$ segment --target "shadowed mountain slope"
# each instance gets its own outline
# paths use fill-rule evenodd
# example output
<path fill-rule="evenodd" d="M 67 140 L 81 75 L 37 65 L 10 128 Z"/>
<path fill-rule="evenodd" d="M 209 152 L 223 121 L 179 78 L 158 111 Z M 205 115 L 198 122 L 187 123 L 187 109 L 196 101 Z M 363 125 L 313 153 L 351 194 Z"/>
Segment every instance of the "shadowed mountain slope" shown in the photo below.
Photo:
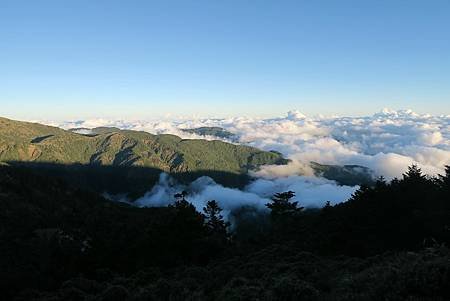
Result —
<path fill-rule="evenodd" d="M 57 128 L 34 123 L 23 122 L 0 118 L 0 161 L 26 161 L 65 164 L 94 164 L 120 166 L 136 166 L 154 168 L 173 173 L 183 172 L 194 172 L 205 170 L 238 174 L 246 173 L 251 169 L 255 169 L 264 164 L 282 164 L 286 162 L 281 155 L 269 152 L 262 151 L 252 147 L 231 144 L 219 141 L 193 140 L 185 140 L 173 135 L 153 135 L 149 133 L 111 128 L 98 129 L 95 136 L 83 135 Z"/>
<path fill-rule="evenodd" d="M 191 181 L 203 175 L 209 176 L 219 183 L 229 186 L 242 186 L 248 183 L 248 171 L 265 164 L 283 164 L 287 162 L 280 154 L 262 151 L 252 147 L 231 144 L 220 141 L 192 140 L 185 140 L 173 135 L 154 135 L 150 133 L 112 128 L 96 128 L 93 135 L 85 135 L 41 124 L 17 121 L 0 118 L 0 162 L 36 169 L 45 174 L 62 177 L 68 182 L 80 187 L 98 192 L 125 193 L 136 196 L 145 192 L 155 184 L 161 172 L 169 173 L 180 181 Z"/>

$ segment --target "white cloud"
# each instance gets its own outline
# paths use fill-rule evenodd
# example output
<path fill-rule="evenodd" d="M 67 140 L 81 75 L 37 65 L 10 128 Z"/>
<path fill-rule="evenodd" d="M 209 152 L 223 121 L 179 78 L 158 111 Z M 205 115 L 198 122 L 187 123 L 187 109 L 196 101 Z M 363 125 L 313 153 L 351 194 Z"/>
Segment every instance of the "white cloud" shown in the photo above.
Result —
<path fill-rule="evenodd" d="M 311 207 L 323 206 L 327 200 L 334 204 L 347 200 L 358 187 L 342 186 L 338 186 L 335 182 L 316 177 L 292 176 L 274 179 L 257 179 L 242 190 L 228 188 L 216 183 L 210 177 L 201 177 L 188 185 L 183 185 L 177 184 L 168 174 L 162 173 L 159 180 L 153 189 L 137 200 L 136 204 L 140 206 L 161 206 L 173 203 L 174 199 L 174 194 L 184 190 L 189 192 L 188 199 L 200 212 L 205 205 L 207 201 L 215 199 L 224 210 L 226 216 L 228 212 L 245 205 L 253 206 L 261 210 L 266 210 L 265 204 L 269 202 L 272 195 L 276 192 L 286 191 L 291 190 L 297 193 L 295 198 L 302 206 Z"/>
<path fill-rule="evenodd" d="M 313 161 L 325 164 L 355 164 L 369 167 L 378 175 L 382 175 L 388 178 L 399 177 L 411 163 L 417 164 L 427 173 L 431 175 L 444 172 L 444 165 L 450 165 L 450 116 L 441 116 L 421 115 L 408 110 L 394 111 L 386 109 L 372 116 L 354 117 L 321 117 L 309 118 L 297 111 L 291 111 L 284 117 L 268 119 L 260 119 L 240 117 L 223 119 L 209 119 L 142 121 L 131 121 L 98 119 L 63 123 L 58 125 L 65 128 L 77 127 L 113 126 L 126 129 L 141 130 L 156 134 L 163 133 L 175 134 L 184 138 L 201 138 L 197 135 L 185 133 L 181 129 L 205 126 L 219 126 L 236 134 L 238 143 L 254 146 L 266 150 L 277 150 L 293 161 L 286 166 L 267 166 L 252 174 L 260 178 L 244 191 L 231 190 L 216 184 L 207 185 L 197 196 L 200 203 L 202 197 L 215 198 L 214 194 L 223 196 L 230 205 L 234 199 L 244 198 L 249 202 L 256 202 L 261 196 L 268 197 L 269 194 L 289 189 L 296 191 L 303 202 L 310 204 L 314 202 L 321 205 L 325 200 L 340 201 L 348 197 L 355 188 L 338 186 L 331 182 L 321 179 L 309 177 L 298 177 L 299 174 L 312 176 L 312 172 L 308 167 L 308 162 Z M 147 201 L 153 203 L 168 192 L 164 186 L 156 186 L 155 191 L 147 196 Z M 214 136 L 207 139 L 219 139 Z"/>

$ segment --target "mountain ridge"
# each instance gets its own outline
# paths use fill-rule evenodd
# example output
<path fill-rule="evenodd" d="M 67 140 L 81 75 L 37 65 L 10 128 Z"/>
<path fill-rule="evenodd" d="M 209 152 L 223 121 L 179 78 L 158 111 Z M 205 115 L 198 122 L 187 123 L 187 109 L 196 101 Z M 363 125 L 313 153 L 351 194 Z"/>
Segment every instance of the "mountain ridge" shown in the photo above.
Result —
<path fill-rule="evenodd" d="M 211 177 L 217 182 L 226 186 L 241 187 L 248 183 L 250 179 L 248 172 L 266 164 L 285 164 L 289 161 L 284 159 L 281 154 L 266 152 L 253 147 L 232 144 L 217 140 L 210 141 L 199 139 L 183 139 L 177 136 L 168 134 L 154 135 L 147 132 L 106 128 L 100 128 L 95 135 L 86 135 L 36 123 L 16 121 L 0 117 L 0 162 L 38 170 L 50 176 L 57 175 L 68 182 L 81 183 L 81 187 L 100 192 L 129 193 L 135 196 L 142 194 L 153 186 L 162 172 L 168 173 L 182 182 L 192 181 L 196 177 L 205 175 Z"/>
<path fill-rule="evenodd" d="M 95 136 L 88 136 L 45 125 L 0 118 L 0 161 L 26 161 L 69 164 L 73 163 L 130 166 L 141 166 L 158 168 L 167 172 L 185 172 L 206 169 L 236 173 L 245 173 L 264 164 L 283 164 L 287 162 L 281 155 L 263 151 L 252 147 L 232 144 L 216 140 L 212 141 L 197 139 L 186 140 L 174 135 L 154 135 L 146 132 L 116 129 L 98 131 Z"/>
<path fill-rule="evenodd" d="M 49 169 L 58 174 L 61 169 L 64 175 L 73 165 L 102 166 L 110 166 L 121 167 L 119 174 L 124 177 L 139 182 L 148 181 L 147 189 L 157 182 L 157 175 L 148 176 L 143 170 L 147 168 L 149 173 L 167 172 L 180 180 L 187 179 L 192 180 L 192 175 L 211 175 L 215 181 L 221 184 L 236 187 L 242 187 L 250 181 L 249 170 L 256 170 L 263 165 L 283 165 L 289 162 L 281 153 L 273 151 L 265 151 L 249 146 L 229 143 L 220 140 L 184 139 L 171 134 L 163 134 L 155 135 L 144 131 L 124 130 L 115 127 L 79 128 L 66 130 L 37 123 L 12 120 L 0 117 L 0 162 L 12 162 L 16 165 Z M 341 185 L 372 185 L 373 179 L 370 170 L 361 166 L 347 166 L 325 165 L 314 162 L 309 162 L 316 175 L 335 181 Z M 75 166 L 77 177 L 88 177 L 87 173 L 79 175 L 79 167 Z M 85 172 L 93 172 L 94 168 L 84 168 Z M 130 167 L 143 167 L 136 171 Z M 110 190 L 115 190 L 109 185 L 105 186 Z M 109 177 L 116 178 L 116 175 L 109 174 Z M 132 185 L 126 185 L 133 191 Z M 142 183 L 136 186 L 143 187 Z M 103 171 L 98 174 L 104 175 Z M 71 177 L 66 175 L 67 180 Z M 108 169 L 111 174 L 112 169 Z"/>

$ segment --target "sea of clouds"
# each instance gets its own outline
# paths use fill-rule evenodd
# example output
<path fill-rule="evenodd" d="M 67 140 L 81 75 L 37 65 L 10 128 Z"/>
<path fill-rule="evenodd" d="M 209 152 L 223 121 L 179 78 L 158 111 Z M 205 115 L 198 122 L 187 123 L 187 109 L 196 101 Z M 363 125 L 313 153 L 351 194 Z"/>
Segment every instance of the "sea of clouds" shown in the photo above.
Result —
<path fill-rule="evenodd" d="M 221 186 L 210 179 L 203 177 L 185 187 L 181 187 L 166 175 L 162 175 L 159 183 L 137 202 L 142 205 L 152 206 L 165 204 L 170 201 L 167 197 L 182 189 L 190 190 L 190 200 L 200 209 L 208 199 L 216 199 L 227 211 L 246 203 L 263 208 L 273 193 L 288 190 L 296 191 L 298 202 L 309 207 L 321 206 L 327 201 L 334 203 L 345 201 L 359 187 L 340 186 L 333 182 L 319 177 L 315 177 L 309 167 L 308 162 L 312 161 L 324 164 L 333 164 L 337 165 L 354 164 L 368 167 L 373 171 L 375 176 L 383 176 L 388 179 L 401 176 L 410 164 L 417 164 L 426 174 L 435 175 L 444 172 L 444 165 L 450 165 L 450 115 L 437 116 L 418 114 L 410 110 L 393 111 L 385 109 L 373 115 L 358 117 L 326 117 L 322 116 L 308 117 L 297 111 L 288 112 L 286 116 L 271 119 L 240 117 L 219 119 L 215 118 L 169 119 L 146 121 L 135 121 L 94 119 L 50 124 L 65 128 L 91 128 L 101 126 L 112 126 L 120 128 L 145 131 L 156 134 L 174 134 L 186 139 L 219 139 L 215 137 L 202 137 L 181 131 L 183 129 L 210 126 L 221 127 L 237 135 L 229 142 L 253 146 L 265 150 L 276 150 L 292 161 L 286 166 L 267 166 L 251 174 L 258 178 L 242 191 Z"/>

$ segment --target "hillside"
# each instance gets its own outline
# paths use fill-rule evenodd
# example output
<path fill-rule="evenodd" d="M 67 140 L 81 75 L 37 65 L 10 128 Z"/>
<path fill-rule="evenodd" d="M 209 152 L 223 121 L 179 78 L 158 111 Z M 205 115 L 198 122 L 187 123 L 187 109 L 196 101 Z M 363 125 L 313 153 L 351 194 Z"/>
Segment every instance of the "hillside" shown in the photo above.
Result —
<path fill-rule="evenodd" d="M 173 135 L 155 135 L 145 132 L 118 129 L 113 127 L 81 128 L 66 130 L 35 123 L 23 122 L 0 118 L 0 161 L 35 168 L 53 175 L 58 175 L 82 187 L 101 192 L 141 194 L 150 188 L 157 181 L 160 172 L 166 172 L 183 182 L 191 181 L 202 175 L 210 176 L 217 182 L 228 186 L 243 187 L 249 180 L 248 171 L 266 164 L 284 164 L 288 161 L 279 153 L 274 151 L 268 152 L 247 146 L 232 144 L 220 141 L 210 141 L 199 139 L 182 139 Z M 325 165 L 311 162 L 311 166 L 317 175 L 337 182 L 342 185 L 350 185 L 373 184 L 371 170 L 361 166 L 339 166 Z M 203 134 L 216 132 L 223 133 L 222 128 L 199 128 Z"/>
<path fill-rule="evenodd" d="M 319 210 L 284 210 L 258 215 L 249 207 L 232 212 L 235 224 L 230 233 L 232 239 L 210 231 L 206 218 L 188 204 L 154 208 L 139 208 L 116 202 L 109 202 L 95 194 L 71 188 L 60 181 L 31 172 L 0 165 L 0 269 L 2 300 L 431 300 L 449 300 L 450 259 L 448 226 L 449 216 L 450 166 L 445 176 L 429 179 L 420 174 L 420 170 L 411 168 L 404 178 L 390 183 L 380 182 L 373 188 L 361 188 L 349 202 Z"/>
<path fill-rule="evenodd" d="M 201 175 L 208 175 L 218 182 L 232 186 L 244 185 L 248 179 L 247 172 L 265 164 L 283 164 L 287 161 L 279 154 L 262 151 L 252 147 L 231 144 L 220 141 L 192 140 L 185 140 L 173 135 L 154 135 L 149 133 L 111 128 L 99 128 L 94 130 L 92 135 L 85 135 L 70 131 L 35 123 L 16 121 L 0 118 L 0 161 L 48 170 L 53 174 L 60 174 L 74 182 L 82 183 L 84 187 L 117 192 L 142 193 L 154 184 L 160 172 L 166 172 L 181 180 L 190 180 Z M 101 180 L 107 182 L 98 184 Z M 107 181 L 101 178 L 108 177 Z"/>
<path fill-rule="evenodd" d="M 236 135 L 233 133 L 228 131 L 223 128 L 219 127 L 201 127 L 197 128 L 187 129 L 182 129 L 183 133 L 184 132 L 195 134 L 202 136 L 210 136 L 227 139 L 232 140 L 236 140 Z"/>
<path fill-rule="evenodd" d="M 366 167 L 358 165 L 328 165 L 320 164 L 316 162 L 310 162 L 310 165 L 314 172 L 316 176 L 320 176 L 330 180 L 334 180 L 341 185 L 347 185 L 351 186 L 360 185 L 366 185 L 371 186 L 375 183 L 375 179 L 374 174 L 372 170 Z"/>
<path fill-rule="evenodd" d="M 219 141 L 191 140 L 184 140 L 174 135 L 153 135 L 149 133 L 116 129 L 96 131 L 97 135 L 92 137 L 75 133 L 57 128 L 34 123 L 22 122 L 0 118 L 0 161 L 21 161 L 48 162 L 66 164 L 76 163 L 124 166 L 137 166 L 157 168 L 167 172 L 184 172 L 206 170 L 222 171 L 239 174 L 258 167 L 263 164 L 270 164 L 283 163 L 284 161 L 280 155 L 269 152 L 265 152 L 251 147 L 235 145 Z"/>

